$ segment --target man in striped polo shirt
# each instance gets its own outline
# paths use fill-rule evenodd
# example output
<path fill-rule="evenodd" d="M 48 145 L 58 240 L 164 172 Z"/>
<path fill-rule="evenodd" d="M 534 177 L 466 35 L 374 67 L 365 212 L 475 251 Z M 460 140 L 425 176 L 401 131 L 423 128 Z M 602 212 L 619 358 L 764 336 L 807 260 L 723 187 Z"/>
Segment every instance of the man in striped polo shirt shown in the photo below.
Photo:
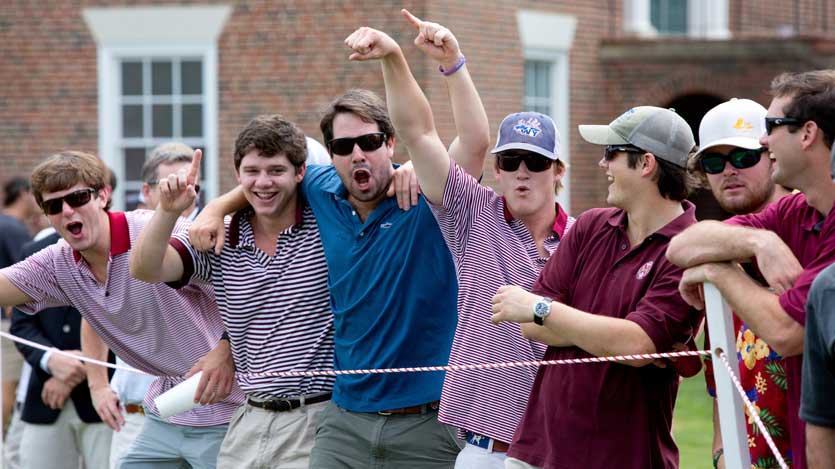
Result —
<path fill-rule="evenodd" d="M 199 173 L 199 160 L 195 159 L 190 170 L 160 181 L 160 204 L 138 240 L 132 256 L 132 271 L 137 278 L 149 282 L 175 282 L 180 286 L 202 281 L 212 281 L 218 305 L 229 335 L 240 387 L 248 395 L 247 403 L 236 411 L 221 448 L 218 463 L 222 467 L 260 467 L 307 468 L 318 416 L 331 397 L 334 377 L 275 377 L 256 374 L 290 370 L 330 369 L 333 361 L 333 316 L 330 309 L 326 264 L 318 227 L 310 207 L 299 194 L 298 187 L 305 173 L 306 145 L 304 135 L 297 126 L 278 115 L 254 118 L 239 135 L 235 143 L 234 170 L 249 205 L 225 220 L 227 243 L 219 254 L 196 251 L 185 232 L 170 238 L 180 212 L 196 200 L 194 186 Z"/>
<path fill-rule="evenodd" d="M 492 296 L 499 287 L 508 283 L 530 288 L 572 221 L 553 199 L 565 168 L 558 160 L 559 137 L 552 118 L 535 112 L 511 114 L 502 121 L 494 150 L 494 172 L 499 195 L 493 189 L 480 185 L 467 168 L 480 173 L 489 139 L 489 123 L 454 35 L 446 28 L 403 12 L 419 34 L 415 42 L 422 51 L 439 62 L 446 78 L 459 138 L 447 153 L 435 130 L 431 107 L 411 74 L 400 47 L 386 34 L 368 28 L 355 38 L 354 46 L 360 60 L 376 58 L 382 59 L 389 108 L 394 123 L 411 156 L 424 195 L 429 200 L 457 268 L 459 285 L 458 302 L 458 323 L 450 357 L 451 364 L 539 360 L 544 355 L 546 345 L 523 337 L 519 324 L 507 323 L 497 328 L 490 324 Z M 525 408 L 536 370 L 522 367 L 491 370 L 448 372 L 445 379 L 439 415 L 441 421 L 458 427 L 468 443 L 456 459 L 456 468 L 503 468 L 506 451 Z"/>
<path fill-rule="evenodd" d="M 77 308 L 103 342 L 130 365 L 149 374 L 160 376 L 150 387 L 144 403 L 149 416 L 140 434 L 121 464 L 121 468 L 147 468 L 186 463 L 195 468 L 215 468 L 218 451 L 232 413 L 242 401 L 243 394 L 236 388 L 226 397 L 234 380 L 232 363 L 226 342 L 217 349 L 222 358 L 220 370 L 203 370 L 218 375 L 219 388 L 210 390 L 208 401 L 224 400 L 176 415 L 167 422 L 160 419 L 153 400 L 158 395 L 182 381 L 182 376 L 218 345 L 224 328 L 210 295 L 211 284 L 196 284 L 180 291 L 135 280 L 130 276 L 128 262 L 131 246 L 152 212 L 142 211 L 123 213 L 109 211 L 109 190 L 106 186 L 107 170 L 98 158 L 81 152 L 62 152 L 51 157 L 37 167 L 32 174 L 33 191 L 38 202 L 63 240 L 0 272 L 0 305 L 17 305 L 26 312 L 34 313 L 48 307 L 71 305 Z"/>

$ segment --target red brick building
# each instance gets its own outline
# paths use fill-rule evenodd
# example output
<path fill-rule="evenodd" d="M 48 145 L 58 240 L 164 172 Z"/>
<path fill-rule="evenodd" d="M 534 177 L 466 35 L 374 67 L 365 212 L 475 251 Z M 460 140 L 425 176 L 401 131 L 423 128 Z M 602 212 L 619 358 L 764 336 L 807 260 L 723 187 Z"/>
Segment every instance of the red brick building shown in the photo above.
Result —
<path fill-rule="evenodd" d="M 564 157 L 570 162 L 568 190 L 562 195 L 573 214 L 604 203 L 605 181 L 596 166 L 601 150 L 582 142 L 575 129 L 579 123 L 607 123 L 630 106 L 644 104 L 674 107 L 696 127 L 704 111 L 729 97 L 750 97 L 767 105 L 769 80 L 778 72 L 832 67 L 835 60 L 835 2 L 824 0 L 579 0 L 571 2 L 441 0 L 392 2 L 372 0 L 354 2 L 253 0 L 218 2 L 22 0 L 4 0 L 0 12 L 0 179 L 27 172 L 44 157 L 58 149 L 81 149 L 99 154 L 121 177 L 116 206 L 122 206 L 130 192 L 138 190 L 138 172 L 147 149 L 162 141 L 181 140 L 206 149 L 203 184 L 210 198 L 234 185 L 231 150 L 237 131 L 255 114 L 279 112 L 300 124 L 310 136 L 322 140 L 318 130 L 319 109 L 349 87 L 366 87 L 382 92 L 379 64 L 349 62 L 342 40 L 358 26 L 367 25 L 388 31 L 404 48 L 414 72 L 431 101 L 443 139 L 452 139 L 453 129 L 445 86 L 434 66 L 410 45 L 414 35 L 398 13 L 401 7 L 451 28 L 458 37 L 494 128 L 505 114 L 522 109 L 538 109 L 550 113 L 561 127 Z"/>

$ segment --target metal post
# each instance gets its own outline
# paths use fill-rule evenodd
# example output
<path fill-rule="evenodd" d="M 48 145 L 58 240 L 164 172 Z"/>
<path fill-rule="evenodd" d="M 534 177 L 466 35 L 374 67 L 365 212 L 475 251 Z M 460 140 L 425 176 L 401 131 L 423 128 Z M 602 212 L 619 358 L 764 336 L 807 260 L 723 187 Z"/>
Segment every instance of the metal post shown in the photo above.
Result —
<path fill-rule="evenodd" d="M 736 347 L 731 307 L 722 298 L 720 291 L 712 283 L 704 283 L 704 295 L 708 327 L 711 345 L 711 356 L 714 361 L 714 372 L 720 425 L 725 461 L 725 467 L 730 468 L 750 467 L 750 454 L 748 449 L 744 410 L 744 404 L 737 392 L 725 366 L 719 363 L 718 351 L 722 351 L 735 362 L 736 354 Z"/>

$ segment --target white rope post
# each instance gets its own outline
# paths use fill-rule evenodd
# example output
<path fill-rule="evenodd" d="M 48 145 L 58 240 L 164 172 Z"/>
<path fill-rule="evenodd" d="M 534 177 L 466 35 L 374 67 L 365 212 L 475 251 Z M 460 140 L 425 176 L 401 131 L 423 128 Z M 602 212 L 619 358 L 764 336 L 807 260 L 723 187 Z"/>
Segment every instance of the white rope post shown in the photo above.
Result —
<path fill-rule="evenodd" d="M 712 359 L 715 360 L 714 373 L 720 425 L 725 463 L 725 467 L 730 468 L 750 467 L 750 455 L 747 442 L 747 434 L 742 400 L 736 393 L 732 379 L 725 367 L 716 364 L 719 359 L 718 350 L 724 350 L 727 356 L 735 357 L 736 349 L 732 311 L 716 286 L 710 283 L 703 283 L 704 295 Z"/>

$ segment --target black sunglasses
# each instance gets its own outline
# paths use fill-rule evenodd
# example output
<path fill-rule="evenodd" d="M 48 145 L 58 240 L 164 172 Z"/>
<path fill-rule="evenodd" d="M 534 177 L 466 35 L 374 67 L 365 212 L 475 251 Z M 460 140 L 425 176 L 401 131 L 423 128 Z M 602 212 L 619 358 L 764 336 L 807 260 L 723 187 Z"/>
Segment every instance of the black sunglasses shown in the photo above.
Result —
<path fill-rule="evenodd" d="M 640 154 L 646 153 L 647 152 L 638 147 L 631 145 L 607 145 L 604 150 L 604 159 L 607 161 L 612 161 L 617 153 L 622 152 Z"/>
<path fill-rule="evenodd" d="M 788 125 L 795 126 L 799 126 L 805 123 L 806 121 L 801 119 L 790 117 L 765 117 L 765 126 L 766 134 L 769 135 L 771 134 L 774 128 L 781 126 Z"/>
<path fill-rule="evenodd" d="M 764 148 L 750 150 L 748 149 L 733 149 L 727 156 L 719 153 L 704 153 L 700 161 L 701 167 L 706 174 L 719 174 L 723 172 L 728 161 L 733 167 L 739 169 L 746 169 L 754 166 L 760 161 Z"/>
<path fill-rule="evenodd" d="M 332 155 L 346 156 L 352 154 L 355 144 L 359 146 L 362 151 L 369 152 L 379 149 L 386 142 L 386 134 L 383 132 L 371 133 L 351 138 L 340 138 L 330 140 L 327 145 Z"/>
<path fill-rule="evenodd" d="M 63 204 L 65 200 L 69 206 L 73 208 L 78 208 L 88 203 L 96 192 L 93 188 L 88 188 L 75 191 L 62 197 L 42 201 L 41 206 L 46 215 L 53 215 L 61 213 L 63 209 Z"/>
<path fill-rule="evenodd" d="M 499 153 L 496 155 L 497 161 L 497 165 L 500 170 L 510 172 L 517 171 L 521 163 L 524 161 L 526 168 L 531 172 L 541 172 L 551 168 L 554 160 L 535 153 L 526 152 L 524 153 Z"/>

